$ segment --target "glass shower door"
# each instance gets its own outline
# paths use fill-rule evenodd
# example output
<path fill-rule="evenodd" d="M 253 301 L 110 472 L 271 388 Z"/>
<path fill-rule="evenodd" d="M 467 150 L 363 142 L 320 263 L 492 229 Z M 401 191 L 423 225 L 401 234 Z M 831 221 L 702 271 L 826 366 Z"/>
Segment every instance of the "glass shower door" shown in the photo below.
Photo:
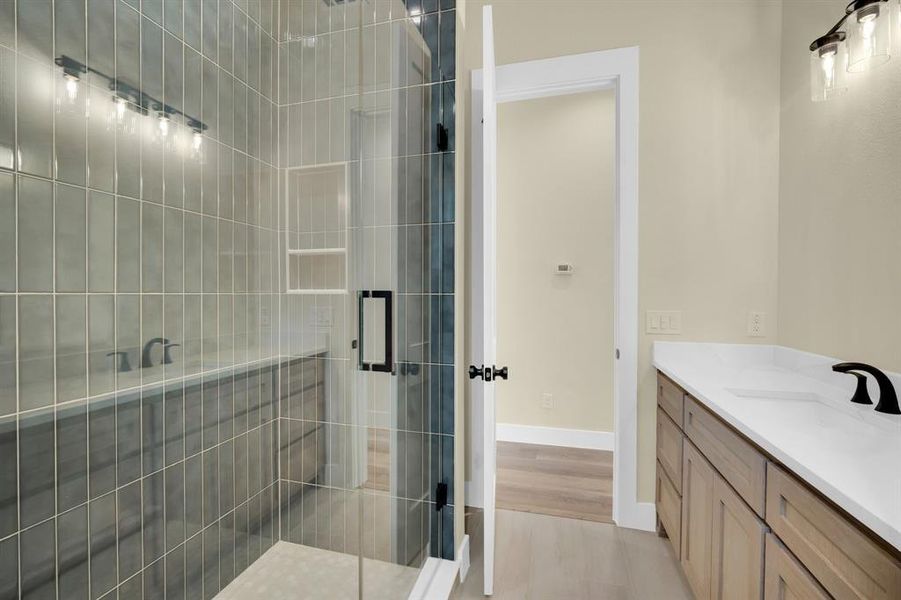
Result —
<path fill-rule="evenodd" d="M 439 370 L 430 364 L 432 332 L 430 314 L 435 304 L 430 296 L 432 240 L 430 223 L 430 149 L 434 142 L 429 124 L 432 113 L 431 54 L 415 18 L 409 18 L 404 8 L 395 18 L 361 26 L 362 83 L 357 107 L 351 114 L 350 143 L 357 167 L 351 187 L 350 278 L 356 299 L 356 398 L 364 425 L 363 463 L 366 476 L 359 495 L 362 503 L 361 544 L 363 595 L 372 598 L 405 598 L 412 589 L 428 556 L 438 556 L 442 514 L 436 511 L 442 444 L 430 433 L 433 413 L 429 394 L 438 397 Z"/>

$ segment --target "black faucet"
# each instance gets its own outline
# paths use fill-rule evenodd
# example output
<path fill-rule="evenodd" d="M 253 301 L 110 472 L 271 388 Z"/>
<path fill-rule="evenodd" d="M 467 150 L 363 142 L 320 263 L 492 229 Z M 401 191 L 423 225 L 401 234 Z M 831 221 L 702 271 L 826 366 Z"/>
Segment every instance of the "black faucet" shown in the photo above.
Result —
<path fill-rule="evenodd" d="M 153 364 L 151 356 L 151 352 L 154 346 L 158 344 L 166 345 L 170 344 L 168 338 L 156 337 L 148 341 L 143 348 L 141 366 L 143 368 L 148 368 L 153 367 Z M 171 364 L 171 359 L 169 361 Z M 168 354 L 167 350 L 166 354 Z"/>
<path fill-rule="evenodd" d="M 127 372 L 132 370 L 129 359 L 128 352 L 124 351 L 115 351 L 107 353 L 107 357 L 119 356 L 119 359 L 117 368 L 118 372 Z"/>
<path fill-rule="evenodd" d="M 880 397 L 875 409 L 878 412 L 888 414 L 901 415 L 897 394 L 891 381 L 882 371 L 875 367 L 863 363 L 848 362 L 836 364 L 832 368 L 834 372 L 847 373 L 857 376 L 857 387 L 851 402 L 866 404 L 872 404 L 867 391 L 866 377 L 855 371 L 861 371 L 872 375 L 879 385 Z"/>
<path fill-rule="evenodd" d="M 181 345 L 177 343 L 166 343 L 163 348 L 164 352 L 164 357 L 162 363 L 164 365 L 173 363 L 170 353 L 170 349 L 174 347 L 178 347 Z"/>

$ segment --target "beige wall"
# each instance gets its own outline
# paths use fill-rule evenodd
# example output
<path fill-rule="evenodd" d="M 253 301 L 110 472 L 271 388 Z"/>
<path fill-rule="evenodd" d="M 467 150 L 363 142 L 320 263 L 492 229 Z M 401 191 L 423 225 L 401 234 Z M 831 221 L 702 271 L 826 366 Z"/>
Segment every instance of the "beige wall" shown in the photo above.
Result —
<path fill-rule="evenodd" d="M 887 369 L 901 372 L 901 317 L 898 312 L 901 295 L 901 65 L 901 26 L 896 22 L 896 53 L 889 63 L 867 73 L 848 75 L 848 93 L 824 103 L 810 102 L 807 44 L 826 30 L 842 12 L 845 1 L 785 1 L 783 31 L 779 265 L 779 341 L 783 344 L 831 356 L 870 362 Z"/>
<path fill-rule="evenodd" d="M 772 342 L 772 338 L 746 338 L 747 311 L 766 311 L 770 333 L 776 331 L 779 95 L 781 3 L 758 0 L 736 0 L 728 2 L 653 0 L 622 2 L 563 0 L 472 0 L 468 3 L 465 48 L 468 69 L 481 67 L 481 5 L 493 3 L 497 62 L 501 64 L 628 46 L 640 46 L 640 310 L 682 310 L 683 336 L 671 339 L 746 342 Z M 639 499 L 651 502 L 654 488 L 655 388 L 651 354 L 652 338 L 641 327 L 639 342 Z M 459 104 L 469 104 L 468 93 Z"/>
<path fill-rule="evenodd" d="M 498 355 L 514 375 L 496 389 L 498 423 L 606 431 L 613 431 L 613 237 L 615 134 L 615 97 L 612 90 L 505 103 L 498 106 L 498 228 L 497 253 Z M 575 266 L 573 275 L 556 275 L 553 268 L 561 261 Z M 541 393 L 553 394 L 553 408 L 541 408 Z"/>

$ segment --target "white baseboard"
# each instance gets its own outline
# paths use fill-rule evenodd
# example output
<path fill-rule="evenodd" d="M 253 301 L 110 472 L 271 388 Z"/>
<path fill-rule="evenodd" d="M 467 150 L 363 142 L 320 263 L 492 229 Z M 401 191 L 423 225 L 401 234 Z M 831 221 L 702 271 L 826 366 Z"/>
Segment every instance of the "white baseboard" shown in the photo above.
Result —
<path fill-rule="evenodd" d="M 648 531 L 655 531 L 656 527 L 656 508 L 654 502 L 636 502 L 627 510 L 623 510 L 621 515 L 615 520 L 617 526 L 627 528 Z"/>
<path fill-rule="evenodd" d="M 421 569 L 416 582 L 408 597 L 408 600 L 447 600 L 450 596 L 454 586 L 458 570 L 458 562 L 429 557 Z"/>
<path fill-rule="evenodd" d="M 469 541 L 469 535 L 464 535 L 454 561 L 429 557 L 423 566 L 413 588 L 408 596 L 408 600 L 447 600 L 453 590 L 458 573 L 461 584 L 465 579 L 470 566 Z"/>
<path fill-rule="evenodd" d="M 456 562 L 459 564 L 459 579 L 460 583 L 463 583 L 467 577 L 470 566 L 470 558 L 469 535 L 465 534 L 457 554 Z"/>
<path fill-rule="evenodd" d="M 609 432 L 524 425 L 504 423 L 497 423 L 497 441 L 503 441 L 580 448 L 612 451 L 614 447 L 614 432 Z"/>

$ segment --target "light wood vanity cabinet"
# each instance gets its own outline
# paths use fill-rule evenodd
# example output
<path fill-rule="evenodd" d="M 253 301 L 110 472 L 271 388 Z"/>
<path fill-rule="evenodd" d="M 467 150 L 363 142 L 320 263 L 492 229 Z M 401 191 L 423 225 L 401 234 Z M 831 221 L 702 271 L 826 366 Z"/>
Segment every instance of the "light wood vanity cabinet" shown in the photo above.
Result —
<path fill-rule="evenodd" d="M 759 451 L 691 397 L 686 397 L 684 404 L 685 408 L 684 427 L 685 433 L 705 456 L 754 511 L 760 516 L 764 516 L 765 494 L 766 459 Z"/>
<path fill-rule="evenodd" d="M 712 539 L 714 492 L 716 473 L 710 464 L 691 443 L 686 441 L 683 450 L 683 484 L 682 507 L 681 565 L 692 590 L 698 600 L 707 600 L 711 598 Z"/>
<path fill-rule="evenodd" d="M 771 533 L 766 535 L 764 596 L 765 600 L 829 600 L 829 596 L 798 560 L 789 552 L 776 536 Z"/>
<path fill-rule="evenodd" d="M 673 420 L 681 429 L 682 426 L 684 392 L 677 385 L 662 374 L 658 374 L 658 404 Z"/>
<path fill-rule="evenodd" d="M 711 582 L 712 599 L 736 598 L 761 598 L 763 588 L 765 536 L 768 530 L 767 526 L 742 500 L 723 478 L 717 475 L 714 484 L 713 507 L 712 513 Z"/>
<path fill-rule="evenodd" d="M 832 596 L 840 600 L 901 600 L 901 564 L 878 544 L 786 471 L 771 463 L 768 467 L 767 519 L 774 532 Z"/>
<path fill-rule="evenodd" d="M 681 430 L 667 415 L 659 406 L 657 412 L 657 455 L 659 460 L 676 492 L 681 495 L 683 443 L 683 434 Z"/>
<path fill-rule="evenodd" d="M 691 589 L 698 600 L 748 599 L 849 600 L 901 600 L 901 555 L 811 489 L 662 374 L 658 375 L 657 505 L 659 532 L 669 536 Z M 682 407 L 681 420 L 672 416 L 677 407 Z"/>
<path fill-rule="evenodd" d="M 657 465 L 656 496 L 656 502 L 658 518 L 658 528 L 666 532 L 671 542 L 676 558 L 681 555 L 681 536 L 682 502 L 681 497 L 659 461 Z"/>

